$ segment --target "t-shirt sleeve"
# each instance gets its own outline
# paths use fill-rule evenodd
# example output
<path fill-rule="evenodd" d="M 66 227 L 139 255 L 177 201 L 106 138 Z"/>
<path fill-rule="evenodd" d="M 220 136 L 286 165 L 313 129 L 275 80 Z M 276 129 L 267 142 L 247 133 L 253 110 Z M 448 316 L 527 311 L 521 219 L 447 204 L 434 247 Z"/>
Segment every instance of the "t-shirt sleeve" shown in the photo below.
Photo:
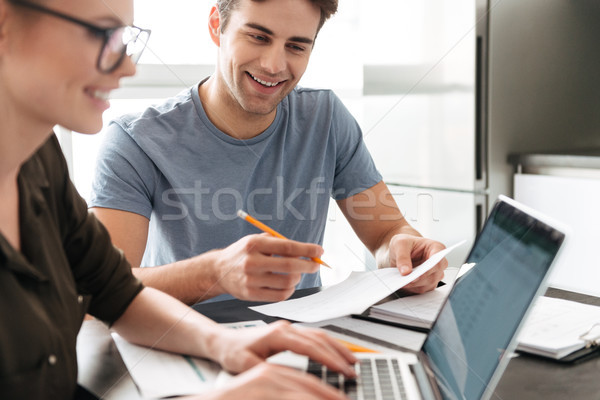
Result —
<path fill-rule="evenodd" d="M 105 131 L 105 137 L 98 153 L 89 205 L 91 207 L 103 207 L 136 213 L 150 219 L 153 206 L 153 194 L 157 177 L 157 173 L 154 164 L 134 140 L 123 128 L 120 124 L 112 121 Z"/>
<path fill-rule="evenodd" d="M 332 196 L 336 200 L 344 199 L 361 192 L 380 182 L 382 178 L 363 140 L 362 132 L 358 123 L 341 101 L 334 95 L 332 128 L 336 146 L 336 162 Z"/>
<path fill-rule="evenodd" d="M 91 296 L 88 312 L 109 324 L 111 324 L 120 317 L 135 297 L 143 288 L 142 283 L 132 275 L 131 267 L 120 250 L 113 246 L 108 233 L 104 227 L 95 217 L 92 213 L 88 212 L 86 203 L 79 195 L 68 175 L 65 161 L 62 157 L 57 164 L 52 164 L 59 167 L 61 171 L 52 170 L 52 178 L 56 182 L 51 186 L 55 192 L 57 219 L 61 230 L 61 234 L 64 251 L 72 271 L 78 293 Z M 57 141 L 55 154 L 60 152 Z"/>

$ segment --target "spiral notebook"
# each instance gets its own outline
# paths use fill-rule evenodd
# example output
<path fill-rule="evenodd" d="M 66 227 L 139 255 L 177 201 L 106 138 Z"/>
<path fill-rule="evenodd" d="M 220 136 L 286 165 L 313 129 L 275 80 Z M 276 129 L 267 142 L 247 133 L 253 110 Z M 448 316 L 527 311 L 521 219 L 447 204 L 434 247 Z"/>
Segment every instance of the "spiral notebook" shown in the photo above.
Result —
<path fill-rule="evenodd" d="M 572 362 L 600 353 L 600 307 L 562 299 L 547 297 L 539 297 L 536 302 L 531 313 L 519 335 L 519 344 L 516 350 L 554 359 L 563 362 Z"/>

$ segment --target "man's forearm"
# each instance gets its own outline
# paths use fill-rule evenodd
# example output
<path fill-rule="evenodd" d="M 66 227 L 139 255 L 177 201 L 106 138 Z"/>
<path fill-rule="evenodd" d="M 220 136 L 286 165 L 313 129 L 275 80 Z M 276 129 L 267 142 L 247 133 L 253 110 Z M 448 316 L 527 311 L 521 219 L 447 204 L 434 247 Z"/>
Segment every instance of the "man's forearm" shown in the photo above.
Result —
<path fill-rule="evenodd" d="M 211 298 L 224 293 L 214 272 L 214 258 L 216 257 L 215 250 L 189 259 L 178 261 L 173 263 L 155 267 L 137 268 L 133 268 L 134 275 L 143 282 L 146 286 L 155 288 L 169 294 L 183 302 L 189 305 Z"/>

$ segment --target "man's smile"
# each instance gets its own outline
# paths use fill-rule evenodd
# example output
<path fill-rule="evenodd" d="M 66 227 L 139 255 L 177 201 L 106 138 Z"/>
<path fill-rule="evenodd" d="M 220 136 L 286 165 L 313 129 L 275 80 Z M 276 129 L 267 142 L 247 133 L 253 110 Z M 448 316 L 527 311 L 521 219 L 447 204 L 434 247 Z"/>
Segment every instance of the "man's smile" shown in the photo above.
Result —
<path fill-rule="evenodd" d="M 271 82 L 260 79 L 256 77 L 248 72 L 246 72 L 252 79 L 264 86 L 269 87 L 274 87 L 285 81 L 283 81 Z"/>

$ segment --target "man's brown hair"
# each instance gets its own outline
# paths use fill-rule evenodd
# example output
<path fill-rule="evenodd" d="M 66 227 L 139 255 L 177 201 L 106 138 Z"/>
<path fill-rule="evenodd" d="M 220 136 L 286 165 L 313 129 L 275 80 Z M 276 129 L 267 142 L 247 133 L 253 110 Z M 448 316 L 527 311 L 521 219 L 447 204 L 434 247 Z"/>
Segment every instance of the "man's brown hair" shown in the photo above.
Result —
<path fill-rule="evenodd" d="M 321 16 L 317 31 L 318 34 L 327 19 L 337 12 L 338 4 L 338 0 L 308 0 L 313 4 L 319 7 L 321 12 Z M 231 13 L 236 9 L 239 4 L 240 0 L 217 0 L 217 6 L 221 20 L 221 32 L 226 28 Z M 253 1 L 266 1 L 264 0 L 250 0 Z"/>

